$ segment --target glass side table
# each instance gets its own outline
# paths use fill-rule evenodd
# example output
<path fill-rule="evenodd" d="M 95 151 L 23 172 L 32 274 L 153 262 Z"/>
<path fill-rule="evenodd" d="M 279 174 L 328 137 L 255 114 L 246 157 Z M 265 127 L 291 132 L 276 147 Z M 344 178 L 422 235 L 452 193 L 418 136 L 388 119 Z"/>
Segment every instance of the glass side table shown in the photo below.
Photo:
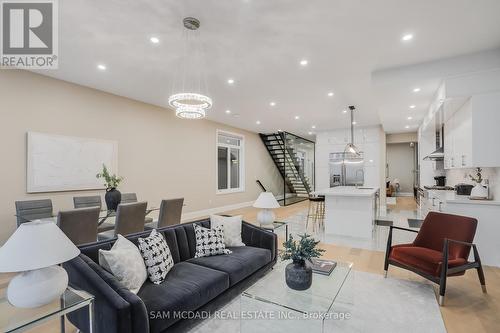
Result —
<path fill-rule="evenodd" d="M 265 224 L 267 225 L 260 224 L 260 226 L 262 229 L 271 231 L 275 233 L 277 232 L 275 231 L 283 228 L 285 229 L 285 241 L 287 241 L 289 237 L 288 226 L 288 222 L 280 221 L 275 221 L 271 224 Z"/>
<path fill-rule="evenodd" d="M 10 304 L 5 296 L 6 289 L 0 291 L 0 332 L 22 332 L 55 318 L 61 317 L 61 332 L 65 332 L 64 325 L 64 315 L 88 306 L 89 316 L 89 325 L 90 333 L 94 333 L 94 296 L 84 291 L 78 290 L 68 287 L 61 297 L 46 305 L 36 308 L 28 309 L 15 307 Z"/>

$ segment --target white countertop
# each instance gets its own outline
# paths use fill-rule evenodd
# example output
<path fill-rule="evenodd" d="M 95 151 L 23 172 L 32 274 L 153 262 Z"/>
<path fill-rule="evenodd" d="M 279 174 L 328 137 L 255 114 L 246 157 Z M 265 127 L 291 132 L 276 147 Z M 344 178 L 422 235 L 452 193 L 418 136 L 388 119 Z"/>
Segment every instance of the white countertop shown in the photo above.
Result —
<path fill-rule="evenodd" d="M 379 187 L 361 187 L 357 188 L 354 186 L 336 186 L 338 187 L 329 188 L 313 192 L 317 195 L 332 196 L 340 196 L 361 197 L 369 197 L 374 196 L 379 191 Z"/>
<path fill-rule="evenodd" d="M 432 196 L 440 198 L 444 202 L 452 204 L 460 204 L 483 205 L 500 205 L 500 201 L 494 200 L 472 200 L 467 196 L 461 195 L 457 195 L 455 191 L 445 190 L 447 191 L 441 190 L 427 190 Z"/>

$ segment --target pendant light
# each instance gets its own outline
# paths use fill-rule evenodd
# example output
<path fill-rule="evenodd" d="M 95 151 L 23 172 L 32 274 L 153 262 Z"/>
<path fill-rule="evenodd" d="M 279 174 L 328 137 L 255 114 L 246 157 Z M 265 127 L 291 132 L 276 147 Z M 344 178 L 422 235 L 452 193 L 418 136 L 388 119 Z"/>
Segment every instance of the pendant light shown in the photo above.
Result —
<path fill-rule="evenodd" d="M 351 157 L 360 157 L 361 155 L 359 150 L 354 144 L 354 113 L 355 107 L 353 106 L 349 106 L 350 112 L 350 121 L 351 119 L 350 129 L 351 141 L 346 146 L 344 151 L 344 155 L 347 153 L 349 153 Z"/>
<path fill-rule="evenodd" d="M 187 119 L 201 119 L 206 117 L 206 112 L 212 105 L 212 99 L 207 96 L 208 89 L 204 72 L 203 51 L 199 35 L 200 20 L 192 17 L 187 17 L 183 19 L 184 32 L 181 64 L 177 67 L 178 73 L 177 78 L 173 79 L 172 94 L 168 100 L 168 104 L 175 109 L 177 117 Z"/>

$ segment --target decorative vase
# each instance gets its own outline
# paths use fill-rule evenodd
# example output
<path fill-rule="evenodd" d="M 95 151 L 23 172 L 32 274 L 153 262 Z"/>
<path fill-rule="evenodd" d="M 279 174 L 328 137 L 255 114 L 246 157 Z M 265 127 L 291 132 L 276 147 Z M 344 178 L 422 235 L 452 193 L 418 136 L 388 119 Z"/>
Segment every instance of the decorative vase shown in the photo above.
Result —
<path fill-rule="evenodd" d="M 116 211 L 117 208 L 121 201 L 121 194 L 116 188 L 106 189 L 105 199 L 106 205 L 108 210 Z"/>
<path fill-rule="evenodd" d="M 472 188 L 470 196 L 471 198 L 480 199 L 487 199 L 488 197 L 488 188 L 480 183 L 478 183 Z"/>
<path fill-rule="evenodd" d="M 287 265 L 285 271 L 285 277 L 286 283 L 291 289 L 298 290 L 305 290 L 311 287 L 312 283 L 312 268 L 308 265 L 302 260 L 298 260 L 300 261 L 295 261 Z"/>

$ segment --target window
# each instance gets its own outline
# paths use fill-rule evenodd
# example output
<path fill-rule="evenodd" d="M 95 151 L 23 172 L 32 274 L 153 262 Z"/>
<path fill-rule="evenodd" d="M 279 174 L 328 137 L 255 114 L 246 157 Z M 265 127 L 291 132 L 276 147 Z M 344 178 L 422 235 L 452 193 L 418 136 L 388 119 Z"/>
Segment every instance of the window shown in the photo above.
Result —
<path fill-rule="evenodd" d="M 217 131 L 217 182 L 217 193 L 228 193 L 244 191 L 244 165 L 243 161 L 244 143 L 244 137 L 236 134 L 219 131 Z"/>

